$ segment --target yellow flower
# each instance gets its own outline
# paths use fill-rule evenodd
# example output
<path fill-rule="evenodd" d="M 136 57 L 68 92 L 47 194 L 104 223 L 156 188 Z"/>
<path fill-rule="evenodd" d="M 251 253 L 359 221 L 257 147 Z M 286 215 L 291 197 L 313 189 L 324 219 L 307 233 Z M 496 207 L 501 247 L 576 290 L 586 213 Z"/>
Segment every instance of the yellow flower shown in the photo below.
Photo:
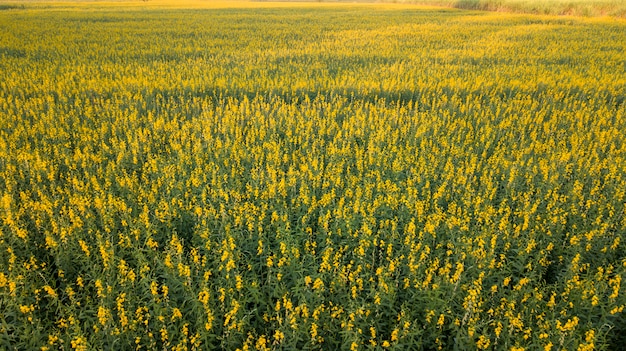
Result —
<path fill-rule="evenodd" d="M 79 336 L 71 341 L 71 346 L 74 350 L 79 351 L 87 351 L 88 347 L 87 341 L 85 337 Z"/>
<path fill-rule="evenodd" d="M 52 298 L 57 298 L 57 295 L 53 288 L 48 285 L 47 285 L 42 288 L 46 291 L 46 293 Z"/>
<path fill-rule="evenodd" d="M 590 343 L 594 341 L 595 339 L 595 332 L 592 328 L 591 330 L 587 331 L 585 335 L 585 341 L 588 343 Z"/>
<path fill-rule="evenodd" d="M 101 306 L 98 309 L 98 311 L 97 316 L 100 324 L 104 326 L 107 322 L 110 316 L 110 312 L 105 307 Z"/>
<path fill-rule="evenodd" d="M 198 299 L 206 308 L 207 306 L 209 301 L 210 295 L 208 290 L 204 289 L 199 293 L 198 298 Z"/>
<path fill-rule="evenodd" d="M 398 329 L 394 329 L 391 334 L 391 341 L 393 342 L 398 341 L 398 337 L 399 331 Z"/>
<path fill-rule="evenodd" d="M 324 283 L 320 278 L 316 278 L 314 283 L 313 285 L 313 289 L 316 290 L 323 290 L 324 288 Z"/>
<path fill-rule="evenodd" d="M 263 334 L 262 336 L 260 336 L 255 345 L 257 350 L 267 350 L 267 340 Z"/>
<path fill-rule="evenodd" d="M 174 321 L 177 319 L 181 319 L 182 318 L 182 314 L 179 308 L 173 308 L 172 311 L 172 315 L 171 320 Z"/>
<path fill-rule="evenodd" d="M 236 281 L 236 288 L 237 290 L 241 290 L 243 287 L 243 280 L 241 276 L 240 275 L 236 275 L 235 277 Z"/>
<path fill-rule="evenodd" d="M 312 323 L 311 326 L 310 330 L 311 338 L 315 340 L 316 339 L 318 335 L 318 331 L 317 329 L 318 327 L 316 323 Z"/>
<path fill-rule="evenodd" d="M 281 343 L 284 339 L 284 332 L 283 334 L 280 330 L 276 330 L 274 334 L 274 339 L 276 343 Z"/>
<path fill-rule="evenodd" d="M 30 312 L 34 311 L 34 307 L 32 304 L 28 306 L 24 305 L 20 305 L 20 312 L 24 314 L 30 313 Z"/>
<path fill-rule="evenodd" d="M 79 240 L 79 244 L 81 247 L 81 248 L 87 257 L 91 256 L 90 255 L 90 251 L 89 248 L 87 244 L 84 240 Z"/>
<path fill-rule="evenodd" d="M 444 314 L 440 314 L 439 318 L 438 319 L 437 326 L 441 327 L 442 325 L 443 327 L 445 317 Z"/>
<path fill-rule="evenodd" d="M 490 339 L 487 337 L 483 335 L 481 335 L 476 343 L 477 348 L 480 349 L 487 349 L 490 345 Z"/>
<path fill-rule="evenodd" d="M 52 345 L 56 343 L 59 339 L 58 336 L 54 335 L 49 335 L 48 338 L 48 344 Z"/>

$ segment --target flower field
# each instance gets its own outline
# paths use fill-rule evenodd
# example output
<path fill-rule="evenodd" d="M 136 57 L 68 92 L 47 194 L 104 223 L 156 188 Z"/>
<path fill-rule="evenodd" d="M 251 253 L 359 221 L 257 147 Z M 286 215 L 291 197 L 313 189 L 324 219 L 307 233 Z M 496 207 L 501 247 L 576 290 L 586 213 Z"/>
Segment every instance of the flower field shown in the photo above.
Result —
<path fill-rule="evenodd" d="M 212 8 L 107 5 L 27 4 L 0 8 L 0 350 L 543 350 L 619 350 L 626 342 L 626 282 L 626 154 L 626 20 L 477 12 L 387 4 L 250 4 Z"/>

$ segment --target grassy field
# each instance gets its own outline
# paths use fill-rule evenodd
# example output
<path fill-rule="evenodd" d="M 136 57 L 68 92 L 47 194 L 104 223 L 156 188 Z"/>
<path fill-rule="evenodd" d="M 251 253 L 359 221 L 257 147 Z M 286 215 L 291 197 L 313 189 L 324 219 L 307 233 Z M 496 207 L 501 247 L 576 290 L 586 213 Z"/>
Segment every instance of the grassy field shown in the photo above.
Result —
<path fill-rule="evenodd" d="M 525 13 L 592 17 L 605 16 L 624 18 L 626 17 L 626 2 L 622 0 L 397 0 L 392 2 L 426 4 L 466 9 L 505 12 Z"/>
<path fill-rule="evenodd" d="M 170 2 L 3 2 L 0 18 L 0 349 L 11 350 L 318 350 L 619 350 L 626 342 L 626 292 L 620 280 L 626 276 L 626 23 L 621 19 L 526 15 L 390 4 L 347 4 L 208 2 L 190 1 L 175 6 Z"/>

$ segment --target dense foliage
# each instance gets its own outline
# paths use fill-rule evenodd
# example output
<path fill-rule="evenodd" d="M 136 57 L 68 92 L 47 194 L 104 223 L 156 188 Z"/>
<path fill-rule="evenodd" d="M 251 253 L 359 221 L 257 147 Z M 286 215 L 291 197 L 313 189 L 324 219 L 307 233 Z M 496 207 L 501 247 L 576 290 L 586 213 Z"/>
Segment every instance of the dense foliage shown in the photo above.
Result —
<path fill-rule="evenodd" d="M 416 349 L 579 350 L 614 349 L 626 342 L 625 293 L 621 280 L 626 274 L 626 55 L 626 22 L 614 20 L 595 20 L 369 6 L 189 10 L 137 9 L 62 10 L 9 9 L 0 14 L 0 349 L 228 349 Z"/>

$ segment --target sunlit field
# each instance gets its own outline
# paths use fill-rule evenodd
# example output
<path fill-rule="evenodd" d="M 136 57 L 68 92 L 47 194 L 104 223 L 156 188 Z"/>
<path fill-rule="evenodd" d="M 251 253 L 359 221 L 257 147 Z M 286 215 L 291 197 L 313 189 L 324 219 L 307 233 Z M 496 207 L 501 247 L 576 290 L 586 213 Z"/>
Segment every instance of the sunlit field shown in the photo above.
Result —
<path fill-rule="evenodd" d="M 389 4 L 268 3 L 189 1 L 177 4 L 157 0 L 145 2 L 16 2 L 0 4 L 0 345 L 3 350 L 553 350 L 620 350 L 626 342 L 626 291 L 620 281 L 626 274 L 626 23 L 623 19 L 526 15 Z"/>
<path fill-rule="evenodd" d="M 606 16 L 626 18 L 626 1 L 622 0 L 394 0 L 388 0 L 401 3 L 418 3 L 468 9 L 474 9 L 505 12 L 544 14 L 576 16 L 593 17 Z"/>

